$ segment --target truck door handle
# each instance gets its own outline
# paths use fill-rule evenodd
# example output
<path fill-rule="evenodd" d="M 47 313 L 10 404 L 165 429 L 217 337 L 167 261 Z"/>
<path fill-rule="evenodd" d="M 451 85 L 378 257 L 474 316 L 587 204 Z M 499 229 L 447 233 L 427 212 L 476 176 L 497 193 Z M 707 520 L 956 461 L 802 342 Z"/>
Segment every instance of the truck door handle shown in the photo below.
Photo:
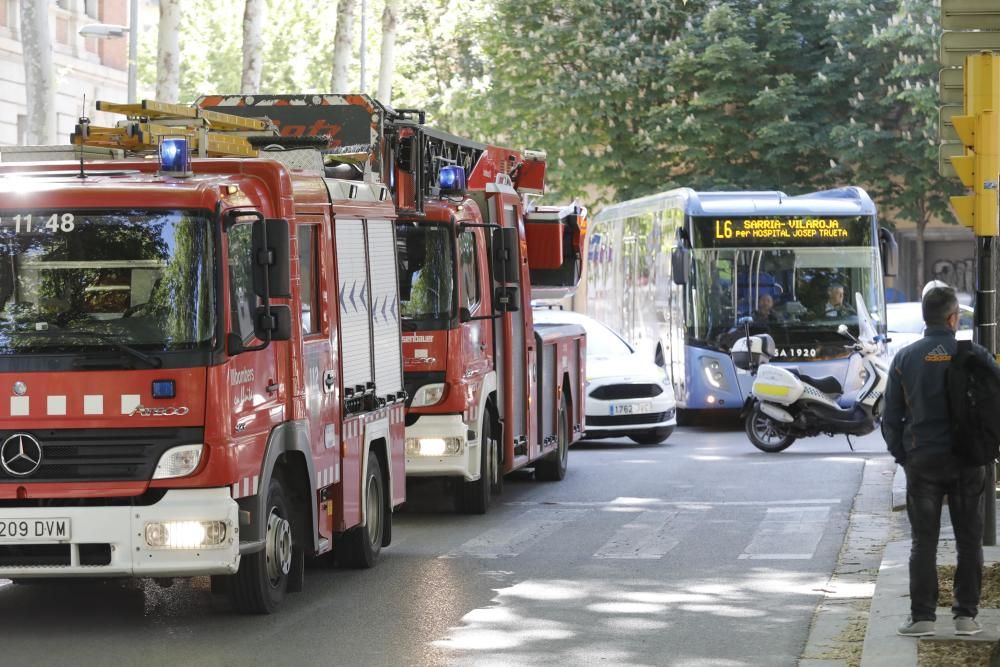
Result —
<path fill-rule="evenodd" d="M 487 347 L 486 343 L 480 343 L 479 348 L 482 351 L 486 351 Z"/>
<path fill-rule="evenodd" d="M 326 370 L 324 374 L 324 388 L 325 392 L 329 393 L 333 389 L 336 382 L 336 376 L 334 370 Z"/>
<path fill-rule="evenodd" d="M 268 393 L 275 393 L 279 387 L 278 383 L 271 380 L 266 386 L 265 388 Z"/>

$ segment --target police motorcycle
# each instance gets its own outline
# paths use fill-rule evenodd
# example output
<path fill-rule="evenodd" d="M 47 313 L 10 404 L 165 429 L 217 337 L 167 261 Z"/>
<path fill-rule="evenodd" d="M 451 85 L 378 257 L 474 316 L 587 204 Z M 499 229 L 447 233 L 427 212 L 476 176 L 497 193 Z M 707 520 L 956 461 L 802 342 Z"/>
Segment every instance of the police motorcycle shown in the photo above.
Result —
<path fill-rule="evenodd" d="M 878 334 L 860 294 L 856 294 L 855 298 L 859 320 L 859 339 L 850 334 L 846 325 L 841 324 L 836 332 L 852 342 L 848 346 L 851 350 L 844 387 L 835 377 L 813 378 L 792 367 L 779 367 L 768 363 L 776 354 L 774 340 L 767 334 L 750 335 L 749 318 L 740 321 L 746 326 L 746 336 L 735 341 L 731 352 L 735 365 L 754 374 L 754 382 L 742 414 L 745 421 L 745 432 L 753 445 L 764 452 L 775 453 L 788 448 L 796 439 L 824 434 L 830 435 L 845 434 L 852 450 L 851 436 L 861 436 L 872 432 L 879 425 L 884 406 L 883 399 L 888 377 L 888 366 L 885 356 L 886 338 Z"/>

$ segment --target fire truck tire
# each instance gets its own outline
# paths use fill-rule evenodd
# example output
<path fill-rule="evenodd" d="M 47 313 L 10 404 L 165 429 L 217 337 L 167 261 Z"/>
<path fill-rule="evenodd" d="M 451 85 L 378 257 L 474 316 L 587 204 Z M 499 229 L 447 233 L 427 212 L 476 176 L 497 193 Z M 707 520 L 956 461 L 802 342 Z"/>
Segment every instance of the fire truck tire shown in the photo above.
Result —
<path fill-rule="evenodd" d="M 280 606 L 288 590 L 289 576 L 293 563 L 293 554 L 298 545 L 294 544 L 296 529 L 292 524 L 293 514 L 287 500 L 281 477 L 275 476 L 270 481 L 267 498 L 268 516 L 266 521 L 265 548 L 258 552 L 244 556 L 241 560 L 239 570 L 230 580 L 228 589 L 231 606 L 238 612 L 264 614 L 272 613 Z"/>
<path fill-rule="evenodd" d="M 485 514 L 490 506 L 493 496 L 501 494 L 503 485 L 503 470 L 500 458 L 499 443 L 493 432 L 493 420 L 492 413 L 487 409 L 483 422 L 480 444 L 480 479 L 470 482 L 462 482 L 459 490 L 461 511 L 471 514 Z"/>
<path fill-rule="evenodd" d="M 543 481 L 559 481 L 565 478 L 568 465 L 568 451 L 570 443 L 567 400 L 564 394 L 561 400 L 558 414 L 557 431 L 557 445 L 556 449 L 537 462 L 535 466 L 535 478 Z"/>
<path fill-rule="evenodd" d="M 385 483 L 378 456 L 373 452 L 369 452 L 367 471 L 364 484 L 365 524 L 345 532 L 335 547 L 336 557 L 339 564 L 346 567 L 364 569 L 373 567 L 381 550 L 383 542 L 383 533 L 390 515 L 386 500 Z"/>

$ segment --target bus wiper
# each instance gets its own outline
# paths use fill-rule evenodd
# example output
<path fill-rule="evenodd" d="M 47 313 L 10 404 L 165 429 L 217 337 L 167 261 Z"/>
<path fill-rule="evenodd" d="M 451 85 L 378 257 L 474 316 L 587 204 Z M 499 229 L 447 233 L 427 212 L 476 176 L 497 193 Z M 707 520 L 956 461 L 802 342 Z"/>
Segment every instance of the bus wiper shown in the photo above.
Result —
<path fill-rule="evenodd" d="M 110 345 L 153 368 L 158 368 L 162 366 L 162 360 L 158 357 L 148 355 L 133 347 L 119 341 L 112 336 L 91 330 L 81 329 L 57 329 L 51 330 L 47 329 L 41 330 L 36 329 L 16 332 L 20 334 L 30 334 L 54 337 L 65 335 L 77 335 L 88 336 L 106 343 Z"/>

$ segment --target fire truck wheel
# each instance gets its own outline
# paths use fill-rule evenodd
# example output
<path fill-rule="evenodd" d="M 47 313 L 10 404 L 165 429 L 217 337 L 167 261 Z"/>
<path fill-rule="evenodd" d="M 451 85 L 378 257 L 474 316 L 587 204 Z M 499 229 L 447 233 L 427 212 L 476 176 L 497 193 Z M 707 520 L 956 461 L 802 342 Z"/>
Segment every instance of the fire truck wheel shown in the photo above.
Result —
<path fill-rule="evenodd" d="M 569 437 L 568 410 L 566 398 L 563 394 L 559 408 L 557 426 L 557 446 L 555 450 L 538 461 L 535 466 L 535 478 L 544 481 L 559 481 L 565 478 L 568 465 L 568 451 L 570 443 Z"/>
<path fill-rule="evenodd" d="M 371 451 L 368 456 L 368 464 L 364 487 L 364 498 L 366 519 L 365 524 L 347 531 L 335 547 L 338 564 L 353 568 L 370 568 L 374 565 L 382 547 L 384 530 L 389 516 L 381 467 L 378 457 Z"/>
<path fill-rule="evenodd" d="M 459 490 L 461 510 L 470 514 L 486 514 L 493 495 L 498 495 L 502 492 L 503 474 L 499 451 L 499 442 L 493 434 L 492 415 L 488 410 L 484 416 L 480 445 L 480 479 L 470 482 L 460 482 Z"/>
<path fill-rule="evenodd" d="M 232 578 L 228 587 L 231 604 L 238 612 L 266 614 L 276 610 L 286 595 L 293 558 L 295 529 L 292 523 L 292 516 L 281 479 L 277 475 L 270 480 L 267 499 L 268 514 L 266 522 L 265 547 L 261 551 L 242 557 L 238 571 Z"/>

